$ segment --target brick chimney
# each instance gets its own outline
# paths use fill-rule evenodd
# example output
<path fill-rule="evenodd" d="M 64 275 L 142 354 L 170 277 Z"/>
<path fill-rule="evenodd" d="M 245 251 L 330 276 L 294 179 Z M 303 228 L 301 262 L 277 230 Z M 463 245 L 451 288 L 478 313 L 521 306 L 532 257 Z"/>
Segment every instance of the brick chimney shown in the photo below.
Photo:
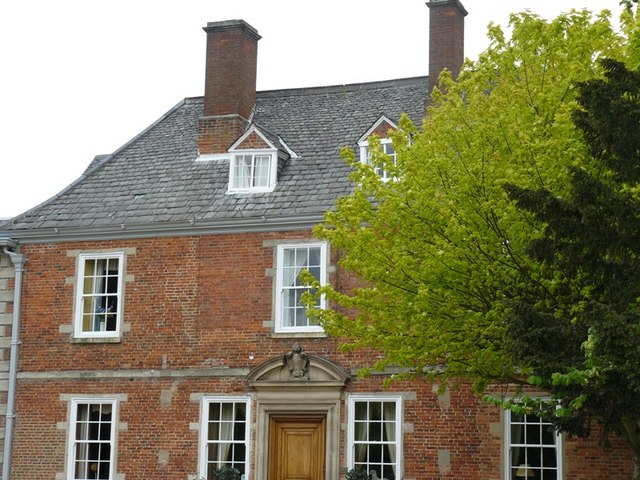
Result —
<path fill-rule="evenodd" d="M 430 0 L 426 3 L 430 10 L 429 63 L 428 92 L 431 93 L 434 87 L 438 85 L 438 78 L 441 71 L 445 68 L 453 73 L 454 79 L 458 74 L 464 60 L 464 17 L 468 14 L 459 0 Z"/>
<path fill-rule="evenodd" d="M 223 153 L 247 128 L 255 104 L 256 94 L 257 44 L 260 37 L 257 30 L 242 20 L 231 20 L 219 22 L 210 22 L 203 28 L 207 35 L 204 114 L 199 120 L 199 131 L 198 146 L 200 154 L 208 154 Z"/>

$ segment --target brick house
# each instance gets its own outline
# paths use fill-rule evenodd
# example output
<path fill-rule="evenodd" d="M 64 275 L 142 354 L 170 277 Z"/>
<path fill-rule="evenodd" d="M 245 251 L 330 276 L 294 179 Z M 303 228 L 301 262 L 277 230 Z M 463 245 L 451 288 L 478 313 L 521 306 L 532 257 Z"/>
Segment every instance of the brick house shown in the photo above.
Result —
<path fill-rule="evenodd" d="M 463 57 L 463 21 L 466 11 L 458 0 L 430 0 L 430 76 L 353 85 L 256 92 L 257 30 L 241 20 L 208 23 L 205 97 L 187 98 L 113 154 L 96 157 L 77 181 L 48 201 L 0 226 L 0 399 L 5 414 L 3 479 L 128 479 L 212 479 L 215 469 L 231 463 L 248 479 L 340 479 L 350 467 L 365 468 L 373 478 L 410 479 L 559 479 L 629 478 L 632 467 L 629 455 L 618 444 L 603 452 L 595 440 L 578 441 L 553 434 L 536 418 L 516 417 L 476 400 L 465 387 L 438 395 L 436 387 L 419 381 L 383 385 L 390 371 L 359 380 L 357 370 L 371 363 L 370 353 L 339 353 L 336 341 L 308 319 L 298 300 L 305 287 L 296 283 L 297 271 L 308 268 L 319 280 L 348 288 L 353 278 L 336 267 L 337 251 L 312 237 L 310 230 L 351 186 L 339 149 L 348 144 L 366 161 L 368 134 L 380 132 L 386 153 L 393 154 L 392 145 L 383 138 L 404 111 L 418 125 L 437 73 L 445 66 L 457 73 Z"/>

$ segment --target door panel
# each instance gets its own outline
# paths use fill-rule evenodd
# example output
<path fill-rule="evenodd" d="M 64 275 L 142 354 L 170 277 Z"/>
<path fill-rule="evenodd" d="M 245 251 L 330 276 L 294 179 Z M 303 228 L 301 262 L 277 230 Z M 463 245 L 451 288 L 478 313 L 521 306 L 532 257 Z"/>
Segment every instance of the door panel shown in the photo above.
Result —
<path fill-rule="evenodd" d="M 325 449 L 326 419 L 325 415 L 299 415 L 293 416 L 279 415 L 270 417 L 269 432 L 269 480 L 324 480 Z"/>

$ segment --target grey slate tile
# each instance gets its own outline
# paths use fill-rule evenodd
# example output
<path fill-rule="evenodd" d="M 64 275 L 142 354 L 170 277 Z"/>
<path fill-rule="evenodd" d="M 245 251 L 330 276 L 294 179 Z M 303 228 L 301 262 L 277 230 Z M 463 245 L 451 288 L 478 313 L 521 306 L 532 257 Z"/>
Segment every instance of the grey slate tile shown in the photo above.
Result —
<path fill-rule="evenodd" d="M 274 192 L 249 195 L 227 195 L 228 162 L 196 162 L 198 119 L 202 114 L 203 98 L 187 99 L 142 134 L 113 154 L 97 156 L 88 167 L 84 178 L 50 201 L 15 218 L 0 223 L 0 230 L 6 231 L 137 223 L 188 222 L 194 218 L 211 220 L 275 215 L 280 216 L 322 213 L 333 206 L 337 197 L 347 194 L 353 188 L 348 178 L 349 168 L 338 155 L 344 144 L 356 149 L 358 140 L 382 114 L 396 121 L 404 111 L 417 125 L 422 120 L 427 93 L 427 77 L 364 84 L 306 89 L 258 92 L 253 122 L 274 141 L 280 136 L 299 157 L 285 160 Z"/>

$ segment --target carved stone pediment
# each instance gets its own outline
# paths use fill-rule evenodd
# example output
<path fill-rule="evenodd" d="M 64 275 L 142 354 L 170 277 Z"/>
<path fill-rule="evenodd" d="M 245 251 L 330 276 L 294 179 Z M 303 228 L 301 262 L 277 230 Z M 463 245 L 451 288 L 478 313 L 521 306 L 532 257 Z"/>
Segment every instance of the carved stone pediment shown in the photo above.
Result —
<path fill-rule="evenodd" d="M 262 387 L 291 387 L 296 386 L 315 387 L 335 387 L 342 388 L 350 376 L 344 369 L 335 363 L 325 358 L 307 354 L 297 343 L 290 352 L 270 359 L 257 366 L 250 371 L 247 377 L 249 385 L 258 389 Z"/>

